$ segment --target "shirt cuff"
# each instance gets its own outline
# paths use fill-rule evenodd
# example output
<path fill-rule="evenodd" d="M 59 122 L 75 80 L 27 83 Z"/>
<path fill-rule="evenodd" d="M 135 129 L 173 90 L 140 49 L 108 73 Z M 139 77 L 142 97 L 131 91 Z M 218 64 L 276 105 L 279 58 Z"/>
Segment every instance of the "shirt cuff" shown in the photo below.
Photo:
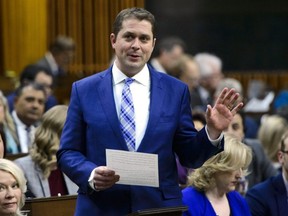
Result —
<path fill-rule="evenodd" d="M 211 139 L 208 132 L 207 127 L 207 125 L 205 125 L 205 130 L 208 138 L 211 143 L 218 148 L 220 148 L 221 141 L 223 138 L 224 137 L 224 133 L 222 131 L 219 137 L 215 140 Z"/>
<path fill-rule="evenodd" d="M 95 169 L 93 169 L 88 180 L 89 185 L 93 190 L 97 191 L 94 186 L 94 182 L 93 179 L 96 167 Z"/>

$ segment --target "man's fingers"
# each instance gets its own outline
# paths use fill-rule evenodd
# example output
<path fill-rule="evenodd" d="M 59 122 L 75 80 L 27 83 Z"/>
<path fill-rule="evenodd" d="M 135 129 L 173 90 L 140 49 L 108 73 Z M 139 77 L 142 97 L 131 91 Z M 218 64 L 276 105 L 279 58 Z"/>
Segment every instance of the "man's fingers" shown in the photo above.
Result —
<path fill-rule="evenodd" d="M 217 99 L 215 103 L 218 104 L 222 104 L 228 91 L 228 88 L 224 88 L 221 92 Z"/>

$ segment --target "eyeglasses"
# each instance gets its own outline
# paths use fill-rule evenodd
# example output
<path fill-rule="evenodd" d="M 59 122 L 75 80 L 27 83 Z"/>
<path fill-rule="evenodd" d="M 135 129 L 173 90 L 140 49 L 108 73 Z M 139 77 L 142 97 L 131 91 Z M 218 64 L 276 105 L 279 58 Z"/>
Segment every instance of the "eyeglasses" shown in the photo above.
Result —
<path fill-rule="evenodd" d="M 281 149 L 281 153 L 282 151 L 283 153 L 288 154 L 288 150 L 286 150 L 286 151 Z"/>

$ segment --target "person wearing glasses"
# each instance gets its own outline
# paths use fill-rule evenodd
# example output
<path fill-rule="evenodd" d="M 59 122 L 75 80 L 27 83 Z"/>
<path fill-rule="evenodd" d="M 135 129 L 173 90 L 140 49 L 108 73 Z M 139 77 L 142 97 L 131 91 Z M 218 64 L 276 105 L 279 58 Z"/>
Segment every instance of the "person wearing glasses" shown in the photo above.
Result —
<path fill-rule="evenodd" d="M 275 176 L 271 177 L 265 181 L 256 185 L 249 190 L 246 195 L 246 199 L 250 208 L 252 216 L 282 216 L 287 215 L 288 205 L 288 129 L 283 136 L 281 140 L 280 146 L 280 150 L 278 152 L 278 160 L 282 167 L 282 172 Z"/>

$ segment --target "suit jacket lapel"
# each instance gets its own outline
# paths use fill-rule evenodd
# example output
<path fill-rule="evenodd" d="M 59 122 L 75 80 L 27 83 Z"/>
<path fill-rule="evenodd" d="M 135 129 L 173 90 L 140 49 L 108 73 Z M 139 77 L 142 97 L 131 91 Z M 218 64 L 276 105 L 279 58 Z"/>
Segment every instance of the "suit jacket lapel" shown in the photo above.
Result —
<path fill-rule="evenodd" d="M 288 207 L 287 198 L 287 194 L 285 186 L 282 175 L 282 173 L 281 173 L 274 179 L 273 183 L 275 190 L 275 194 L 274 196 L 276 200 L 277 204 L 278 212 L 279 210 L 278 214 L 281 215 L 283 211 L 284 212 L 287 211 Z"/>
<path fill-rule="evenodd" d="M 139 146 L 138 151 L 142 151 L 140 150 L 146 147 L 142 143 L 148 143 L 151 136 L 148 134 L 152 133 L 161 115 L 161 114 L 163 107 L 163 101 L 166 93 L 163 88 L 163 84 L 161 83 L 161 79 L 162 75 L 158 73 L 154 72 L 154 70 L 150 67 L 149 66 L 151 81 L 151 85 L 150 90 L 151 88 L 150 97 L 150 107 L 149 118 L 145 134 L 142 141 Z"/>
<path fill-rule="evenodd" d="M 127 146 L 124 139 L 120 128 L 120 124 L 115 106 L 114 96 L 113 91 L 112 72 L 111 68 L 101 75 L 102 82 L 99 82 L 98 93 L 103 109 L 110 124 L 123 149 L 128 150 Z"/>
<path fill-rule="evenodd" d="M 50 191 L 49 183 L 47 178 L 44 178 L 43 174 L 40 168 L 41 167 L 36 166 L 36 169 L 35 169 L 39 182 L 40 189 L 42 193 L 43 197 L 49 197 L 51 196 Z"/>

